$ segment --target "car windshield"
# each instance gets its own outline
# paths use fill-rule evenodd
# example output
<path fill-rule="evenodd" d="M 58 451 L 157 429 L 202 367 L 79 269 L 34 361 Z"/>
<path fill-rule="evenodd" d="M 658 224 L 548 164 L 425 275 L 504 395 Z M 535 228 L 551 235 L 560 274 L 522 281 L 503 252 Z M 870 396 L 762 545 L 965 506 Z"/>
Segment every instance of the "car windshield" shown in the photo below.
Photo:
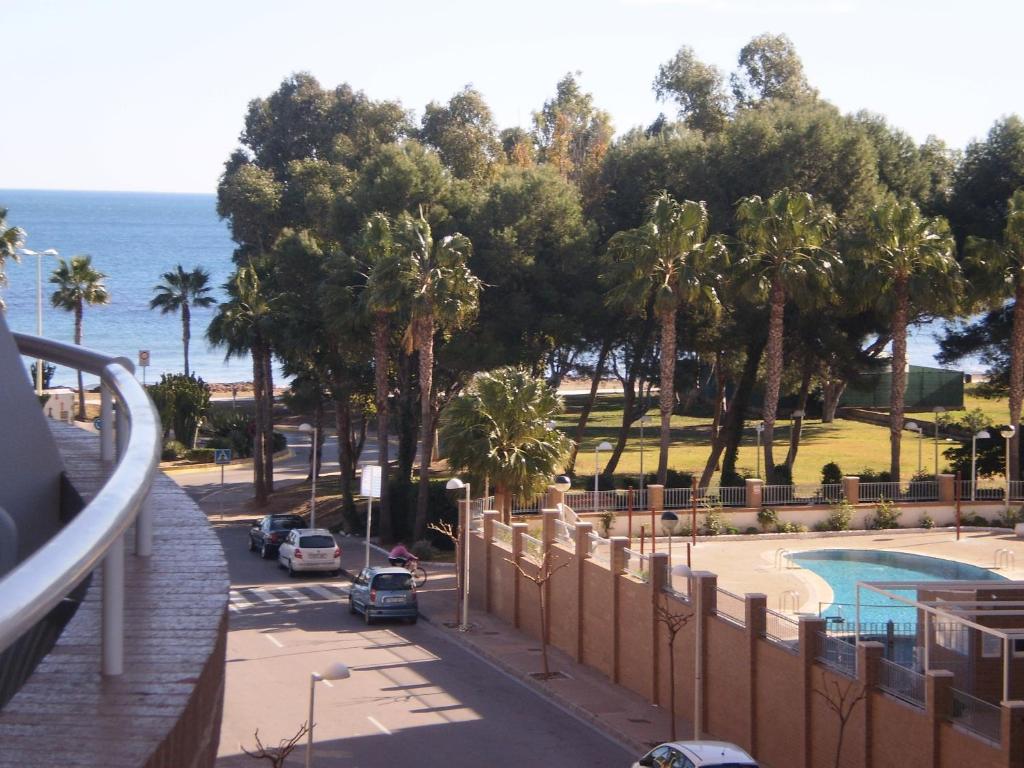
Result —
<path fill-rule="evenodd" d="M 298 528 L 304 525 L 302 518 L 296 517 L 291 517 L 287 518 L 271 518 L 271 530 L 285 530 Z"/>
<path fill-rule="evenodd" d="M 387 574 L 378 574 L 374 580 L 374 588 L 381 590 L 407 590 L 411 588 L 411 574 L 385 573 Z"/>
<path fill-rule="evenodd" d="M 323 535 L 311 535 L 301 537 L 300 542 L 300 547 L 313 549 L 320 548 L 333 548 L 335 543 L 332 537 Z"/>

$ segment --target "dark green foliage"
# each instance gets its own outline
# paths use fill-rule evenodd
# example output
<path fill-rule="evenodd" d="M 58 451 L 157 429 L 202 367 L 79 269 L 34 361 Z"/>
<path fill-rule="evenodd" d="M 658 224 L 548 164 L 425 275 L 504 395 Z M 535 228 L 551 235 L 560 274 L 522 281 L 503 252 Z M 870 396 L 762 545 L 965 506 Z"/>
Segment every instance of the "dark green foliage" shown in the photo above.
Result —
<path fill-rule="evenodd" d="M 210 388 L 201 378 L 182 374 L 163 374 L 159 383 L 153 385 L 148 388 L 149 393 L 160 414 L 165 436 L 173 428 L 176 439 L 187 446 L 194 447 L 198 427 L 205 417 L 209 406 L 210 396 Z"/>
<path fill-rule="evenodd" d="M 211 447 L 206 447 L 202 448 L 196 448 L 187 451 L 186 457 L 189 461 L 197 463 L 212 463 L 214 460 L 214 449 Z"/>
<path fill-rule="evenodd" d="M 890 472 L 885 470 L 877 471 L 865 468 L 860 471 L 859 475 L 861 483 L 886 482 L 891 482 L 891 476 Z"/>
<path fill-rule="evenodd" d="M 671 468 L 667 470 L 665 488 L 692 488 L 692 483 L 693 473 L 691 472 L 676 470 Z M 645 474 L 645 487 L 650 485 L 656 483 L 656 473 L 652 473 Z"/>
<path fill-rule="evenodd" d="M 51 382 L 56 370 L 56 366 L 44 361 L 43 364 L 43 389 L 49 389 L 51 386 Z M 36 378 L 37 362 L 32 362 L 30 366 L 30 377 L 34 385 Z"/>
<path fill-rule="evenodd" d="M 840 466 L 834 462 L 829 462 L 822 466 L 822 484 L 841 484 L 843 475 Z"/>
<path fill-rule="evenodd" d="M 395 541 L 407 540 L 413 536 L 413 521 L 417 496 L 417 484 L 393 476 L 389 484 L 389 490 L 395 527 L 394 534 Z M 429 485 L 428 498 L 428 522 L 447 522 L 457 529 L 458 525 L 458 515 L 457 496 L 445 488 L 446 480 L 432 480 Z M 439 549 L 448 550 L 453 548 L 451 541 L 435 531 L 427 530 L 426 539 Z M 365 511 L 361 516 L 361 524 L 365 530 Z"/>
<path fill-rule="evenodd" d="M 250 435 L 252 421 L 249 416 L 233 411 L 216 409 L 211 411 L 207 426 L 213 437 L 206 440 L 206 446 L 212 448 L 230 448 L 233 452 L 233 458 L 247 458 L 252 456 L 252 445 L 253 441 Z"/>
<path fill-rule="evenodd" d="M 185 458 L 189 450 L 184 444 L 176 440 L 168 440 L 164 442 L 161 453 L 161 461 L 173 461 Z"/>
<path fill-rule="evenodd" d="M 903 512 L 891 501 L 883 498 L 877 501 L 875 512 L 873 518 L 869 521 L 870 528 L 881 530 L 894 529 L 899 528 L 899 519 Z"/>

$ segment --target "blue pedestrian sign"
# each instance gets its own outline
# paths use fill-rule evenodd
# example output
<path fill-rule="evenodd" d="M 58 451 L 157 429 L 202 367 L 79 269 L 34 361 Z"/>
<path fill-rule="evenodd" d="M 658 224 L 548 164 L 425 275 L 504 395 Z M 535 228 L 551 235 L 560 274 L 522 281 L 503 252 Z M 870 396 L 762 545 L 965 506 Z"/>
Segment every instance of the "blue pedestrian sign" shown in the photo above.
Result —
<path fill-rule="evenodd" d="M 226 448 L 220 448 L 218 449 L 214 449 L 214 460 L 215 464 L 227 464 L 231 462 L 232 458 L 232 449 Z"/>
<path fill-rule="evenodd" d="M 93 419 L 93 426 L 96 431 L 102 431 L 102 420 L 99 416 Z"/>

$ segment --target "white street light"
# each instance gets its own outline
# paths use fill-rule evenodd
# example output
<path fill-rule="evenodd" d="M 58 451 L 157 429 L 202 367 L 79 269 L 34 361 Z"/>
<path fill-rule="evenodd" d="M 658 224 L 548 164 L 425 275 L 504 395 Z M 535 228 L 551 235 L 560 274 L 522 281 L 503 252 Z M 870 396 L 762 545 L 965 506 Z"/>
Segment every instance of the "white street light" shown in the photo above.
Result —
<path fill-rule="evenodd" d="M 755 425 L 756 433 L 756 475 L 760 480 L 761 476 L 760 464 L 761 446 L 761 435 L 765 427 L 763 421 Z"/>
<path fill-rule="evenodd" d="M 59 256 L 58 251 L 52 248 L 39 252 L 22 248 L 17 251 L 19 255 L 37 257 L 37 314 L 36 335 L 42 338 L 43 332 L 42 309 L 42 261 L 44 256 Z M 36 394 L 41 397 L 43 388 L 43 359 L 36 359 Z"/>
<path fill-rule="evenodd" d="M 939 430 L 940 414 L 945 413 L 945 408 L 941 406 L 935 406 L 932 410 L 935 415 L 934 422 L 934 441 L 935 463 L 935 475 L 936 481 L 938 480 L 939 456 Z"/>
<path fill-rule="evenodd" d="M 1004 499 L 1007 510 L 1009 505 L 1011 483 L 1010 478 L 1010 443 L 1015 433 L 1016 429 L 1011 425 L 1001 430 L 1000 435 L 1004 438 L 1006 447 L 1005 474 L 1005 494 Z"/>
<path fill-rule="evenodd" d="M 309 721 L 307 735 L 307 746 L 305 760 L 305 768 L 310 768 L 311 764 L 313 746 L 314 712 L 315 684 L 320 681 L 326 681 L 346 679 L 350 678 L 350 668 L 342 662 L 332 662 L 323 673 L 312 672 L 310 678 Z"/>
<path fill-rule="evenodd" d="M 599 475 L 599 452 L 603 450 L 612 450 L 613 446 L 608 441 L 601 441 L 595 448 L 595 460 L 594 483 L 594 510 L 597 511 L 597 501 L 599 489 L 599 483 L 598 479 Z"/>
<path fill-rule="evenodd" d="M 303 423 L 298 428 L 300 432 L 307 433 L 311 433 L 312 437 L 311 494 L 310 520 L 309 527 L 315 529 L 316 499 L 317 461 L 318 439 L 318 429 L 308 423 Z"/>
<path fill-rule="evenodd" d="M 972 435 L 971 466 L 971 501 L 975 501 L 976 493 L 976 439 L 987 439 L 991 436 L 989 432 L 983 429 Z"/>
<path fill-rule="evenodd" d="M 469 627 L 468 617 L 469 581 L 469 562 L 472 514 L 470 499 L 471 490 L 470 483 L 464 482 L 459 477 L 453 477 L 446 482 L 446 490 L 454 490 L 465 489 L 465 530 L 460 531 L 460 541 L 464 542 L 462 547 L 463 553 L 462 569 L 463 573 L 462 586 L 462 610 L 460 631 L 467 631 Z"/>
<path fill-rule="evenodd" d="M 917 473 L 919 477 L 922 470 L 922 446 L 923 428 L 915 422 L 912 421 L 905 424 L 905 429 L 917 433 L 918 439 L 918 464 Z"/>

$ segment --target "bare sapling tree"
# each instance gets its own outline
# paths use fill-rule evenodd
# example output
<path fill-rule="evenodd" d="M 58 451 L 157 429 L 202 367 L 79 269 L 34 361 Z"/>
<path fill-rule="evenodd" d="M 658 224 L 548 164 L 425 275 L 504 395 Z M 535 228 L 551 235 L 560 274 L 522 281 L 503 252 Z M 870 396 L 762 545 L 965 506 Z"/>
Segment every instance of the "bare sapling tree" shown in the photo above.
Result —
<path fill-rule="evenodd" d="M 695 612 L 685 613 L 680 613 L 671 610 L 668 605 L 668 597 L 663 594 L 661 603 L 655 597 L 655 620 L 665 626 L 667 633 L 669 666 L 670 732 L 670 740 L 674 742 L 677 738 L 676 697 L 676 682 L 674 645 L 678 634 L 695 616 Z"/>
<path fill-rule="evenodd" d="M 855 680 L 849 680 L 842 684 L 837 679 L 827 680 L 823 671 L 821 677 L 821 688 L 815 688 L 814 692 L 824 699 L 829 709 L 836 716 L 838 728 L 837 740 L 833 768 L 839 768 L 845 731 L 848 723 L 852 716 L 858 704 L 866 698 L 867 690 L 861 683 Z"/>
<path fill-rule="evenodd" d="M 283 768 L 288 755 L 295 749 L 300 741 L 308 732 L 310 727 L 308 722 L 304 722 L 293 737 L 281 740 L 277 747 L 267 747 L 261 741 L 259 735 L 259 729 L 256 730 L 254 736 L 257 748 L 253 751 L 247 750 L 244 746 L 238 745 L 246 755 L 255 759 L 265 759 L 269 760 L 273 768 Z"/>
<path fill-rule="evenodd" d="M 456 554 L 456 574 L 457 578 L 456 589 L 456 608 L 455 623 L 459 624 L 462 614 L 462 602 L 463 596 L 462 581 L 464 577 L 464 570 L 462 562 L 463 554 L 457 529 L 451 523 L 444 521 L 439 521 L 428 524 L 427 528 L 441 534 L 453 542 Z"/>
<path fill-rule="evenodd" d="M 532 574 L 525 570 L 521 564 L 509 558 L 505 558 L 507 562 L 511 563 L 522 576 L 536 585 L 538 592 L 538 601 L 541 635 L 541 643 L 543 670 L 543 678 L 547 679 L 551 677 L 548 660 L 547 647 L 548 642 L 547 601 L 547 592 L 546 585 L 557 572 L 568 566 L 571 561 L 567 559 L 552 568 L 551 561 L 551 548 L 546 548 L 542 557 L 540 564 L 536 566 L 536 571 Z"/>

